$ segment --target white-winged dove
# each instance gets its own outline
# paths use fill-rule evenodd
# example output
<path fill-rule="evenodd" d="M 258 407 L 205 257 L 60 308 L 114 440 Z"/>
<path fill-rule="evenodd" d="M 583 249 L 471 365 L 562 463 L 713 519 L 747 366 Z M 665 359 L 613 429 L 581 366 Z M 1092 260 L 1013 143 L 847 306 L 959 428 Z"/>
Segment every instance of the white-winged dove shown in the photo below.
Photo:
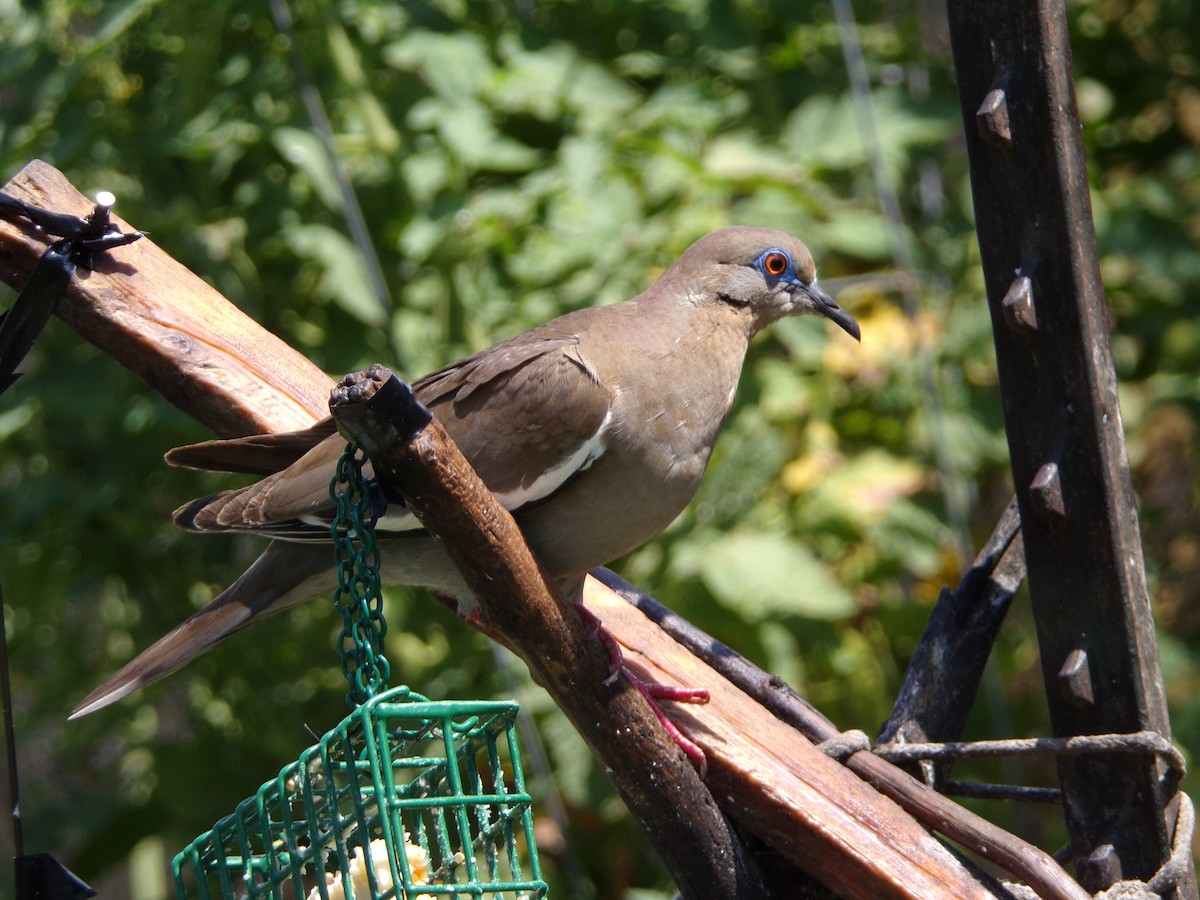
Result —
<path fill-rule="evenodd" d="M 813 259 L 805 244 L 784 232 L 731 226 L 698 240 L 647 290 L 624 303 L 572 312 L 450 365 L 414 383 L 415 393 L 440 421 L 489 487 L 514 515 L 535 555 L 570 597 L 576 597 L 588 570 L 619 558 L 660 533 L 692 499 L 732 403 L 750 339 L 766 326 L 786 316 L 819 313 L 858 339 L 859 326 L 817 284 Z M 189 531 L 253 531 L 276 539 L 232 587 L 124 667 L 76 707 L 75 716 L 94 711 L 171 672 L 257 619 L 334 589 L 337 581 L 329 539 L 333 510 L 328 483 L 345 445 L 329 418 L 302 432 L 203 443 L 170 451 L 167 461 L 179 466 L 267 475 L 255 484 L 191 502 L 176 511 L 175 522 Z M 383 582 L 419 586 L 456 598 L 463 614 L 473 610 L 475 602 L 450 558 L 401 505 L 391 506 L 377 524 L 380 546 Z"/>

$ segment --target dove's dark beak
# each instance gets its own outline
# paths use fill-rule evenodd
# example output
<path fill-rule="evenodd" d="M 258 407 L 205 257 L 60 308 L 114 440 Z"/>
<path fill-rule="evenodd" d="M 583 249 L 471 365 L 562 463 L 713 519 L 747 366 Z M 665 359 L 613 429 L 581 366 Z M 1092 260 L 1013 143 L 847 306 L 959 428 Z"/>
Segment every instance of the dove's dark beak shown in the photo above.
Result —
<path fill-rule="evenodd" d="M 811 299 L 814 310 L 832 321 L 857 340 L 861 341 L 860 327 L 856 321 L 836 303 L 832 297 L 819 287 L 815 282 L 804 286 L 805 291 Z"/>

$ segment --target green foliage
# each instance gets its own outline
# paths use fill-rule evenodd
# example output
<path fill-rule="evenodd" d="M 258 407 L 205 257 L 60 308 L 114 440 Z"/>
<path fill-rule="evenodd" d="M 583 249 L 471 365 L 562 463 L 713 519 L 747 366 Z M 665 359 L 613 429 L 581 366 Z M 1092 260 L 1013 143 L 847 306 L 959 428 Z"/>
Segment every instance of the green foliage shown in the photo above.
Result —
<path fill-rule="evenodd" d="M 280 35 L 260 3 L 226 0 L 208 4 L 51 0 L 37 7 L 0 2 L 0 159 L 6 176 L 35 156 L 50 160 L 84 190 L 113 189 L 122 215 L 270 328 L 337 375 L 383 360 L 411 377 L 566 310 L 631 297 L 698 235 L 728 223 L 762 224 L 796 232 L 811 244 L 825 280 L 890 269 L 892 248 L 849 99 L 837 30 L 827 9 L 766 0 L 652 2 L 295 0 L 295 40 Z M 625 575 L 767 669 L 779 672 L 843 726 L 874 730 L 884 718 L 930 603 L 962 570 L 943 494 L 967 496 L 974 544 L 984 539 L 1008 496 L 1006 453 L 950 63 L 939 23 L 901 4 L 858 4 L 885 162 L 898 184 L 920 271 L 917 312 L 908 314 L 886 277 L 842 290 L 840 300 L 863 324 L 862 346 L 813 320 L 780 322 L 753 350 L 730 422 L 698 499 L 665 535 L 616 567 Z M 92 881 L 147 835 L 174 849 L 210 825 L 343 713 L 333 613 L 319 600 L 240 637 L 157 686 L 78 723 L 63 719 L 86 690 L 228 584 L 259 550 L 252 541 L 184 536 L 168 524 L 175 505 L 233 482 L 163 467 L 162 452 L 206 434 L 56 322 L 0 408 L 0 566 L 14 660 L 27 838 L 31 849 L 53 849 Z M 1200 359 L 1200 62 L 1192 1 L 1083 0 L 1070 6 L 1079 90 L 1122 392 L 1178 738 L 1186 746 L 1200 742 L 1195 638 L 1200 629 L 1200 548 L 1197 363 Z M 517 686 L 538 721 L 572 825 L 560 843 L 546 825 L 547 865 L 557 896 L 572 896 L 564 847 L 580 856 L 596 897 L 650 896 L 667 881 L 580 741 L 542 693 Z M 487 642 L 424 597 L 396 591 L 386 597 L 393 678 L 435 698 L 511 695 L 513 673 L 496 666 Z M 996 655 L 1005 690 L 994 685 L 970 724 L 975 736 L 1045 731 L 1033 627 L 1019 602 Z M 372 294 L 368 265 L 349 238 L 337 176 L 306 115 L 292 53 L 302 58 L 331 118 L 336 149 L 361 203 L 392 301 L 387 311 Z M 1017 828 L 1002 809 L 985 814 Z"/>

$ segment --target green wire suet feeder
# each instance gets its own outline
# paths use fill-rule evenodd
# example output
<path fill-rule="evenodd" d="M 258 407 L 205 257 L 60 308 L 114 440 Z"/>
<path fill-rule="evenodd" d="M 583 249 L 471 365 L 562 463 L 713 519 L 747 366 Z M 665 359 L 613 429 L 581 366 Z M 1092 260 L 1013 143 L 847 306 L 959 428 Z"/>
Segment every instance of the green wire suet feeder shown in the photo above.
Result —
<path fill-rule="evenodd" d="M 343 656 L 354 711 L 323 738 L 174 858 L 174 872 L 178 898 L 271 898 L 275 900 L 433 900 L 443 897 L 538 898 L 546 895 L 534 840 L 530 795 L 526 792 L 515 727 L 518 705 L 511 701 L 432 701 L 404 687 L 386 690 L 387 663 L 380 653 L 385 626 L 379 603 L 378 560 L 361 457 L 347 448 L 330 489 L 340 505 L 333 531 L 338 554 L 339 586 L 335 600 L 344 617 Z"/>
<path fill-rule="evenodd" d="M 332 900 L 437 897 L 543 897 L 546 891 L 534 846 L 530 796 L 525 790 L 515 732 L 515 702 L 431 702 L 401 686 L 371 698 L 313 746 L 177 856 L 173 869 L 180 898 L 286 898 Z"/>

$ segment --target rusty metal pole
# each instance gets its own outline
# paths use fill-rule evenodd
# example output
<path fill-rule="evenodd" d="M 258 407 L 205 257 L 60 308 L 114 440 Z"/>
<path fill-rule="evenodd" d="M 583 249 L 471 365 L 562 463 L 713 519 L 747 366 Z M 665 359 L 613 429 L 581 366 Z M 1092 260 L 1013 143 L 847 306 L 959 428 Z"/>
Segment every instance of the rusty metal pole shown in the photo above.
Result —
<path fill-rule="evenodd" d="M 1107 309 L 1100 279 L 1063 0 L 948 0 L 952 44 L 965 123 L 978 235 L 994 331 L 1003 406 L 1050 713 L 1056 735 L 1124 733 L 1148 728 L 1171 737 L 1111 354 Z M 1061 760 L 1059 767 L 1078 878 L 1093 893 L 1123 878 L 1149 879 L 1169 855 L 1174 825 L 1173 788 L 1154 759 L 1136 756 L 1090 756 Z M 1171 896 L 1196 898 L 1195 874 Z"/>

